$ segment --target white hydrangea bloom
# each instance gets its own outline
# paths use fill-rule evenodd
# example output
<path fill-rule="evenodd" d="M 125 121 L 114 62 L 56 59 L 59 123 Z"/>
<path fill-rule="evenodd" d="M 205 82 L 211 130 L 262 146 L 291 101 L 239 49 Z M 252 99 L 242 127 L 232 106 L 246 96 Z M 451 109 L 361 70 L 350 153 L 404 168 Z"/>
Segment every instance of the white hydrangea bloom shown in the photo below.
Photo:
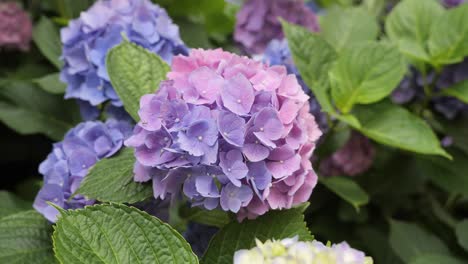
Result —
<path fill-rule="evenodd" d="M 345 242 L 328 246 L 318 241 L 306 242 L 298 241 L 298 236 L 285 239 L 279 241 L 269 240 L 263 243 L 256 239 L 257 246 L 249 250 L 244 249 L 236 252 L 234 256 L 234 264 L 318 264 L 373 264 L 372 257 L 366 257 L 364 253 L 358 250 L 352 248 Z"/>

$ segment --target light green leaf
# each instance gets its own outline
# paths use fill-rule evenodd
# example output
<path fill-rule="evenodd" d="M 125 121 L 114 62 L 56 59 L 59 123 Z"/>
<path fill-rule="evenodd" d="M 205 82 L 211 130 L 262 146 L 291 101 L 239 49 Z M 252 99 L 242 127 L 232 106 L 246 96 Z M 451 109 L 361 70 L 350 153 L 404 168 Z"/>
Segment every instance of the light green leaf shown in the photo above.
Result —
<path fill-rule="evenodd" d="M 342 112 L 347 113 L 351 110 L 354 104 L 368 104 L 376 102 L 382 99 L 391 93 L 397 86 L 404 76 L 406 69 L 403 58 L 395 47 L 384 43 L 375 43 L 371 42 L 369 43 L 354 45 L 344 50 L 329 73 L 331 84 L 331 93 L 336 105 Z"/>
<path fill-rule="evenodd" d="M 432 26 L 430 37 L 428 41 L 428 45 L 433 64 L 440 66 L 440 65 L 451 64 L 462 61 L 468 54 L 468 4 L 463 4 L 458 7 L 446 11 L 437 19 L 432 17 L 435 21 Z"/>
<path fill-rule="evenodd" d="M 428 253 L 429 254 L 422 255 L 418 257 L 409 263 L 410 264 L 461 264 L 465 263 L 451 256 L 445 255 L 436 254 L 432 254 Z"/>
<path fill-rule="evenodd" d="M 54 25 L 49 19 L 45 17 L 41 17 L 41 18 L 34 28 L 33 33 L 33 39 L 35 43 L 38 47 L 42 54 L 54 65 L 59 69 L 62 67 L 63 63 L 60 59 L 61 54 L 62 50 L 61 42 L 58 30 Z"/>
<path fill-rule="evenodd" d="M 5 191 L 0 191 L 0 218 L 4 217 L 8 215 L 14 214 L 25 210 L 32 209 L 31 204 L 19 198 L 15 195 L 12 193 Z"/>
<path fill-rule="evenodd" d="M 84 179 L 77 193 L 87 196 L 90 198 L 105 202 L 133 203 L 141 201 L 152 196 L 152 188 L 150 184 L 146 184 L 138 183 L 133 180 L 133 168 L 135 163 L 135 159 L 132 148 L 124 148 L 115 156 L 100 161 L 95 165 L 91 169 L 87 176 Z"/>
<path fill-rule="evenodd" d="M 348 177 L 336 176 L 330 177 L 320 177 L 319 182 L 326 186 L 330 190 L 349 203 L 357 210 L 359 210 L 359 207 L 368 203 L 369 202 L 369 198 L 366 192 L 356 183 Z"/>
<path fill-rule="evenodd" d="M 326 14 L 321 18 L 320 23 L 321 33 L 326 40 L 338 51 L 340 51 L 347 46 L 365 41 L 371 41 L 376 39 L 379 32 L 379 26 L 375 17 L 371 15 L 362 8 L 343 8 L 335 7 L 327 10 Z"/>
<path fill-rule="evenodd" d="M 468 80 L 464 80 L 466 81 L 463 81 L 454 85 L 443 90 L 442 91 L 443 94 L 448 96 L 452 96 L 456 98 L 465 103 L 468 103 Z"/>
<path fill-rule="evenodd" d="M 332 46 L 317 34 L 313 33 L 302 27 L 282 21 L 283 29 L 287 38 L 289 47 L 294 61 L 304 81 L 313 92 L 324 111 L 329 113 L 334 111 L 329 94 L 329 87 L 328 72 L 332 65 L 336 59 L 337 55 Z"/>
<path fill-rule="evenodd" d="M 457 239 L 458 243 L 466 250 L 468 251 L 468 219 L 465 219 L 457 224 L 455 228 L 455 232 Z"/>
<path fill-rule="evenodd" d="M 195 207 L 182 206 L 179 211 L 180 216 L 187 221 L 191 221 L 207 225 L 216 227 L 221 228 L 229 223 L 230 219 L 228 213 L 224 211 L 216 209 L 214 210 L 206 210 Z"/>
<path fill-rule="evenodd" d="M 198 263 L 198 259 L 191 250 L 190 246 L 183 237 L 168 225 L 142 211 L 135 208 L 117 204 L 103 205 L 88 206 L 79 210 L 67 211 L 58 219 L 53 236 L 54 246 L 54 251 L 60 262 L 69 264 L 80 263 L 159 263 L 169 264 L 190 263 Z"/>
<path fill-rule="evenodd" d="M 47 75 L 35 80 L 35 81 L 41 88 L 47 92 L 54 94 L 64 94 L 66 89 L 66 84 L 60 81 L 59 77 L 60 73 L 53 73 L 55 74 L 51 74 Z"/>
<path fill-rule="evenodd" d="M 419 170 L 435 184 L 450 193 L 458 193 L 468 195 L 468 178 L 466 174 L 468 170 L 468 157 L 464 152 L 454 149 L 449 152 L 453 157 L 452 161 L 436 157 L 426 157 L 418 159 L 418 163 Z"/>
<path fill-rule="evenodd" d="M 417 225 L 400 221 L 392 220 L 390 223 L 390 234 L 389 239 L 391 246 L 395 252 L 405 263 L 409 263 L 426 254 L 440 254 L 444 255 L 449 253 L 447 246 L 439 238 L 423 229 Z"/>
<path fill-rule="evenodd" d="M 113 86 L 123 103 L 126 110 L 135 120 L 139 120 L 138 114 L 140 98 L 146 94 L 154 93 L 158 88 L 161 81 L 166 79 L 166 74 L 170 71 L 170 67 L 157 55 L 147 50 L 142 47 L 127 41 L 124 42 L 111 49 L 108 54 L 106 63 L 108 72 Z"/>
<path fill-rule="evenodd" d="M 256 220 L 245 220 L 241 223 L 234 221 L 224 227 L 213 237 L 205 254 L 202 260 L 202 264 L 232 264 L 234 253 L 240 249 L 249 249 L 255 246 L 255 237 L 261 241 L 265 241 L 269 239 L 280 239 L 293 237 L 297 235 L 301 241 L 312 240 L 313 238 L 306 226 L 302 212 L 302 208 L 297 208 L 281 211 L 272 211 L 263 216 L 258 217 Z"/>
<path fill-rule="evenodd" d="M 422 1 L 418 0 L 405 0 L 398 3 L 386 19 L 385 28 L 387 34 L 390 39 L 399 46 L 401 52 L 414 62 L 427 62 L 429 58 L 427 44 L 430 37 L 431 26 L 444 11 L 443 7 L 435 0 L 426 0 Z"/>
<path fill-rule="evenodd" d="M 46 135 L 55 140 L 60 140 L 66 132 L 81 120 L 79 113 L 77 104 L 73 101 L 67 101 L 63 100 L 62 96 L 52 95 L 48 93 L 28 82 L 12 82 L 6 85 L 0 86 L 0 120 L 8 126 L 21 134 L 30 134 L 41 133 Z"/>
<path fill-rule="evenodd" d="M 384 0 L 363 0 L 362 5 L 369 13 L 374 15 L 378 17 L 381 14 L 385 7 L 386 3 L 386 1 Z"/>
<path fill-rule="evenodd" d="M 361 128 L 356 128 L 368 137 L 380 143 L 387 145 L 418 153 L 425 154 L 439 155 L 450 159 L 450 155 L 441 147 L 438 139 L 434 133 L 425 121 L 414 115 L 407 110 L 399 106 L 394 105 L 384 100 L 383 102 L 366 106 L 362 106 L 356 107 L 353 113 L 360 122 Z"/>
<path fill-rule="evenodd" d="M 56 263 L 52 250 L 52 243 L 51 239 L 52 227 L 48 221 L 40 214 L 33 210 L 29 210 L 0 218 L 0 263 L 17 264 L 27 263 L 34 264 L 47 264 Z"/>

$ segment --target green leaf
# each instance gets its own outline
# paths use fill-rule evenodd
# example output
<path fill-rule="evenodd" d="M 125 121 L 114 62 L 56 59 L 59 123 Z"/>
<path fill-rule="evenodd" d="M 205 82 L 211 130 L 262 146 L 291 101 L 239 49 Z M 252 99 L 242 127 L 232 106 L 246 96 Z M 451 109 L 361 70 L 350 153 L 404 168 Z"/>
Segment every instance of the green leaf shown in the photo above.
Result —
<path fill-rule="evenodd" d="M 378 229 L 371 225 L 367 225 L 367 226 L 357 229 L 357 235 L 359 239 L 365 245 L 367 249 L 366 253 L 373 257 L 375 263 L 382 264 L 401 264 L 403 263 L 400 259 L 391 248 L 386 234 Z"/>
<path fill-rule="evenodd" d="M 36 83 L 45 91 L 54 94 L 64 94 L 66 89 L 66 84 L 60 81 L 59 77 L 60 73 L 55 73 L 47 75 L 35 80 L 35 84 Z"/>
<path fill-rule="evenodd" d="M 0 191 L 0 218 L 5 217 L 5 216 L 17 213 L 21 211 L 27 210 L 32 208 L 30 204 L 30 203 L 27 202 L 19 198 L 15 195 L 12 193 L 5 191 Z"/>
<path fill-rule="evenodd" d="M 0 120 L 8 126 L 19 133 L 25 135 L 30 134 L 41 133 L 46 135 L 55 140 L 60 140 L 67 131 L 81 120 L 77 104 L 73 101 L 67 101 L 63 100 L 62 96 L 52 95 L 48 93 L 28 82 L 12 82 L 0 88 Z"/>
<path fill-rule="evenodd" d="M 331 93 L 336 105 L 342 112 L 347 113 L 351 110 L 354 104 L 368 104 L 376 102 L 389 95 L 397 86 L 403 77 L 406 71 L 406 67 L 403 58 L 394 46 L 384 43 L 371 42 L 369 43 L 354 45 L 344 50 L 329 73 L 331 84 Z"/>
<path fill-rule="evenodd" d="M 52 227 L 48 221 L 40 214 L 33 210 L 30 210 L 0 218 L 0 263 L 10 263 L 8 264 L 18 263 L 45 264 L 56 263 L 52 250 L 52 243 L 51 239 Z"/>
<path fill-rule="evenodd" d="M 341 51 L 347 46 L 365 41 L 371 41 L 377 38 L 379 31 L 379 27 L 376 18 L 368 13 L 362 8 L 343 8 L 335 7 L 327 10 L 326 14 L 320 21 L 321 34 L 337 51 Z"/>
<path fill-rule="evenodd" d="M 106 63 L 111 82 L 113 86 L 123 103 L 126 110 L 135 120 L 139 120 L 138 114 L 140 98 L 146 94 L 154 93 L 158 88 L 161 81 L 166 79 L 166 74 L 170 71 L 170 67 L 157 55 L 147 50 L 142 47 L 127 41 L 125 41 L 109 51 Z"/>
<path fill-rule="evenodd" d="M 328 72 L 336 59 L 337 55 L 333 47 L 317 34 L 313 33 L 302 27 L 282 21 L 283 29 L 287 38 L 289 47 L 291 51 L 293 59 L 304 81 L 313 92 L 322 108 L 326 112 L 334 112 L 329 95 L 329 87 Z"/>
<path fill-rule="evenodd" d="M 359 210 L 359 207 L 368 203 L 369 202 L 369 198 L 366 192 L 356 183 L 348 177 L 336 176 L 330 177 L 320 177 L 319 182 L 326 186 L 330 190 L 349 203 L 357 210 Z"/>
<path fill-rule="evenodd" d="M 152 196 L 152 188 L 150 184 L 146 184 L 138 183 L 133 180 L 133 168 L 135 163 L 135 159 L 132 148 L 124 148 L 115 156 L 100 161 L 95 165 L 91 169 L 87 176 L 84 179 L 77 193 L 78 193 L 103 202 L 133 203 L 144 200 Z"/>
<path fill-rule="evenodd" d="M 298 235 L 300 240 L 312 240 L 313 238 L 306 226 L 303 215 L 300 208 L 281 211 L 272 211 L 263 216 L 258 217 L 256 220 L 245 220 L 241 223 L 234 221 L 222 228 L 212 239 L 202 260 L 202 264 L 232 264 L 234 253 L 240 249 L 249 249 L 255 246 L 255 238 L 261 241 L 265 241 L 269 239 L 282 239 L 292 237 Z"/>
<path fill-rule="evenodd" d="M 70 19 L 77 18 L 80 14 L 83 10 L 84 11 L 90 7 L 94 2 L 93 0 L 82 0 L 78 1 L 74 0 L 55 0 L 55 5 L 56 3 L 57 8 L 63 17 Z"/>
<path fill-rule="evenodd" d="M 427 0 L 423 1 L 417 0 L 405 0 L 398 3 L 386 19 L 385 28 L 388 38 L 398 45 L 402 53 L 414 62 L 428 62 L 429 58 L 427 44 L 431 34 L 430 32 L 432 24 L 434 24 L 438 17 L 444 13 L 443 7 L 435 0 Z"/>
<path fill-rule="evenodd" d="M 58 30 L 54 25 L 47 17 L 42 17 L 34 28 L 33 33 L 33 39 L 35 43 L 38 47 L 42 54 L 54 65 L 59 69 L 62 67 L 63 63 L 60 59 L 61 54 L 62 50 L 61 42 Z"/>
<path fill-rule="evenodd" d="M 410 264 L 461 264 L 465 263 L 451 256 L 446 255 L 432 254 L 428 254 L 422 255 L 418 257 L 409 263 Z"/>
<path fill-rule="evenodd" d="M 69 264 L 80 263 L 163 263 L 167 264 L 192 263 L 198 263 L 197 257 L 192 252 L 190 246 L 183 237 L 168 225 L 142 211 L 135 208 L 117 204 L 103 205 L 88 206 L 84 209 L 68 211 L 58 218 L 53 235 L 54 251 L 60 262 Z"/>
<path fill-rule="evenodd" d="M 466 250 L 468 251 L 468 219 L 465 219 L 457 224 L 455 228 L 455 232 L 457 239 L 458 243 Z"/>
<path fill-rule="evenodd" d="M 196 207 L 182 206 L 179 211 L 180 216 L 187 221 L 191 221 L 207 225 L 216 227 L 221 228 L 229 223 L 230 219 L 228 213 L 224 211 L 216 209 L 214 210 L 207 210 L 201 209 Z"/>
<path fill-rule="evenodd" d="M 394 105 L 386 101 L 380 103 L 367 106 L 362 106 L 356 107 L 353 113 L 360 122 L 361 127 L 357 129 L 370 138 L 380 143 L 391 146 L 418 153 L 425 154 L 440 155 L 450 159 L 450 155 L 441 147 L 438 139 L 434 133 L 425 121 L 414 115 L 402 107 Z"/>
<path fill-rule="evenodd" d="M 419 257 L 428 254 L 440 254 L 444 255 L 449 253 L 447 246 L 439 238 L 423 229 L 417 225 L 400 221 L 392 220 L 390 223 L 390 233 L 389 240 L 392 247 L 395 252 L 405 263 L 409 263 L 415 260 Z"/>
<path fill-rule="evenodd" d="M 432 59 L 433 64 L 438 65 L 452 64 L 464 60 L 462 59 L 468 55 L 468 4 L 463 4 L 458 7 L 451 9 L 443 13 L 438 19 L 431 18 L 436 21 L 432 25 L 430 37 L 428 41 L 428 45 Z"/>
<path fill-rule="evenodd" d="M 467 80 L 460 82 L 452 86 L 442 90 L 443 95 L 452 96 L 456 98 L 465 103 L 468 103 L 468 80 Z"/>
<path fill-rule="evenodd" d="M 468 177 L 466 177 L 466 173 L 468 170 L 468 156 L 464 153 L 455 149 L 454 149 L 449 152 L 453 157 L 453 161 L 435 157 L 425 157 L 418 160 L 418 164 L 419 170 L 435 184 L 450 193 L 458 193 L 468 195 Z"/>

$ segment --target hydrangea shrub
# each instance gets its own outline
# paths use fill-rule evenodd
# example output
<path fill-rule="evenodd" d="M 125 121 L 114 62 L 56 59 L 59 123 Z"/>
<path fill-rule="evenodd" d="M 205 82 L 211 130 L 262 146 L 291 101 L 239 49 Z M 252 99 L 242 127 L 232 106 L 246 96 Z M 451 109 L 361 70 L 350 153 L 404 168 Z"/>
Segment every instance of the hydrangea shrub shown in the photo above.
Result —
<path fill-rule="evenodd" d="M 32 38 L 32 24 L 28 14 L 15 2 L 2 2 L 0 5 L 0 49 L 15 49 L 23 51 L 29 50 L 31 38 Z"/>

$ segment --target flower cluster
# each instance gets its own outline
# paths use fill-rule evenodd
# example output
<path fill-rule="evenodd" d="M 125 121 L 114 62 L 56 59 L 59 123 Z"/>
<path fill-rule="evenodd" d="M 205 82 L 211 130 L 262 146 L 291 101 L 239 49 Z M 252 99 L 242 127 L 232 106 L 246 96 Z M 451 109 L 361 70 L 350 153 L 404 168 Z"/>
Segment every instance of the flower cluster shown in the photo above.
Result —
<path fill-rule="evenodd" d="M 262 63 L 217 49 L 213 50 L 192 50 L 189 56 L 176 56 L 172 63 L 172 71 L 167 74 L 169 80 L 162 82 L 158 92 L 141 97 L 139 115 L 141 120 L 135 127 L 133 135 L 125 141 L 126 145 L 134 148 L 137 161 L 134 168 L 136 182 L 153 181 L 154 196 L 163 199 L 169 194 L 177 193 L 181 189 L 194 205 L 199 205 L 211 210 L 220 206 L 223 210 L 238 213 L 240 220 L 246 217 L 253 218 L 271 209 L 289 208 L 308 199 L 317 180 L 309 159 L 321 134 L 313 116 L 309 112 L 308 97 L 303 91 L 294 75 L 288 75 L 284 66 L 268 67 Z"/>
<path fill-rule="evenodd" d="M 305 84 L 300 75 L 298 70 L 294 64 L 290 50 L 286 39 L 281 40 L 273 39 L 268 45 L 263 55 L 263 61 L 270 65 L 283 65 L 287 68 L 287 72 L 291 74 L 295 74 L 297 78 L 299 83 L 302 87 L 305 93 L 310 96 L 309 102 L 310 106 L 310 111 L 314 116 L 322 132 L 326 132 L 328 129 L 328 123 L 326 114 L 322 111 L 320 105 L 309 87 Z"/>
<path fill-rule="evenodd" d="M 65 64 L 61 72 L 61 80 L 67 84 L 67 88 L 65 98 L 76 98 L 94 106 L 109 100 L 116 106 L 123 106 L 111 85 L 105 65 L 106 55 L 109 49 L 118 44 L 123 40 L 122 34 L 125 34 L 129 41 L 133 42 L 157 54 L 169 63 L 173 55 L 186 52 L 186 48 L 180 38 L 178 27 L 171 20 L 165 10 L 147 0 L 99 0 L 90 9 L 82 13 L 78 19 L 70 21 L 69 26 L 61 29 L 61 40 L 63 44 L 63 59 Z"/>
<path fill-rule="evenodd" d="M 425 78 L 415 70 L 412 70 L 410 75 L 404 78 L 397 89 L 392 94 L 392 99 L 395 103 L 404 104 L 414 101 L 422 101 L 425 97 L 424 86 L 430 87 L 434 82 L 432 93 L 437 94 L 442 90 L 461 82 L 468 80 L 468 59 L 466 59 L 460 63 L 448 66 L 441 71 L 439 78 L 435 81 L 435 73 L 431 73 Z M 452 97 L 440 96 L 434 96 L 431 101 L 433 109 L 449 119 L 453 119 L 457 117 L 460 112 L 468 111 L 468 105 L 457 99 Z"/>
<path fill-rule="evenodd" d="M 106 123 L 98 122 L 87 122 L 81 123 L 66 134 L 64 140 L 58 143 L 54 144 L 52 152 L 48 155 L 47 159 L 40 164 L 39 171 L 44 177 L 44 185 L 37 195 L 33 207 L 42 214 L 50 221 L 55 222 L 58 212 L 54 207 L 50 206 L 47 202 L 51 202 L 65 209 L 70 209 L 81 208 L 87 205 L 93 204 L 95 200 L 91 200 L 79 194 L 73 195 L 79 187 L 81 182 L 88 172 L 89 168 L 95 164 L 98 160 L 111 156 L 121 149 L 123 142 L 131 133 L 132 126 L 126 122 L 110 119 Z"/>
<path fill-rule="evenodd" d="M 368 138 L 357 132 L 353 131 L 348 141 L 339 149 L 329 157 L 321 161 L 319 169 L 321 175 L 328 176 L 335 176 L 339 175 L 354 176 L 358 175 L 368 170 L 372 166 L 375 155 L 375 149 Z"/>
<path fill-rule="evenodd" d="M 464 0 L 442 0 L 442 2 L 446 7 L 450 8 L 455 7 L 468 1 Z"/>
<path fill-rule="evenodd" d="M 366 257 L 365 253 L 352 248 L 345 242 L 328 246 L 316 240 L 309 242 L 304 242 L 298 241 L 298 237 L 274 241 L 268 240 L 263 243 L 256 239 L 256 247 L 249 250 L 240 250 L 235 253 L 234 258 L 234 264 L 242 264 L 255 263 L 262 264 L 285 263 L 298 264 L 302 263 L 313 264 L 373 264 L 372 257 Z"/>
<path fill-rule="evenodd" d="M 6 3 L 0 3 L 0 48 L 15 49 L 25 51 L 29 50 L 30 43 L 32 36 L 32 24 L 30 19 L 28 15 L 17 3 L 13 2 L 8 2 Z"/>
<path fill-rule="evenodd" d="M 277 0 L 273 1 L 267 0 L 247 0 L 237 15 L 237 20 L 234 34 L 234 38 L 237 42 L 241 43 L 244 49 L 251 54 L 263 52 L 269 42 L 274 39 L 282 39 L 284 36 L 279 19 L 280 17 L 289 22 L 303 26 L 312 31 L 318 31 L 319 27 L 317 19 L 314 13 L 305 5 L 303 0 Z"/>

